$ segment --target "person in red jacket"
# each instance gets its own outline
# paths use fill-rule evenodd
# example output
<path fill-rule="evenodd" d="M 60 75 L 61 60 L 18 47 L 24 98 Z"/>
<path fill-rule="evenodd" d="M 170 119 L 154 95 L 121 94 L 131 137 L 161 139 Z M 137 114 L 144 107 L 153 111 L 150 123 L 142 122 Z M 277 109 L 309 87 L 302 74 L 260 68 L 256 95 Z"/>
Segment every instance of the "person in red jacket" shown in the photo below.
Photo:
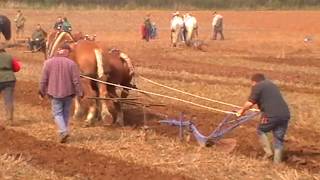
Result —
<path fill-rule="evenodd" d="M 5 51 L 5 47 L 4 46 L 0 44 L 0 92 L 3 96 L 5 108 L 5 119 L 8 125 L 11 125 L 13 121 L 14 106 L 13 101 L 14 103 L 14 91 L 16 80 L 16 78 L 14 72 L 18 72 L 20 69 L 20 65 L 18 62 L 18 60 Z"/>

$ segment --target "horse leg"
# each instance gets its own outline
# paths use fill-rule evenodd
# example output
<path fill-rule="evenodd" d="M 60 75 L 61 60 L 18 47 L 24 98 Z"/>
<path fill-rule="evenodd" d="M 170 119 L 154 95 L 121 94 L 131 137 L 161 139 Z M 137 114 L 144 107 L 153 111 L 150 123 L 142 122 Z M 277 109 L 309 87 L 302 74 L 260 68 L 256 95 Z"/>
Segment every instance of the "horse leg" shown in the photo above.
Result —
<path fill-rule="evenodd" d="M 113 118 L 112 117 L 112 116 L 110 112 L 109 111 L 106 101 L 102 101 L 100 102 L 101 108 L 101 119 L 104 120 L 106 116 Z M 107 89 L 106 85 L 100 84 L 98 85 L 99 93 L 99 97 L 101 98 L 105 98 L 107 95 Z M 102 81 L 106 81 L 106 79 L 102 79 Z"/>
<path fill-rule="evenodd" d="M 117 100 L 115 101 L 113 101 L 113 105 L 116 112 L 115 113 L 113 116 L 113 123 L 116 123 L 120 125 L 120 126 L 124 126 L 124 115 L 123 111 L 121 107 L 121 102 Z M 108 94 L 110 98 L 118 98 L 118 95 L 116 93 L 116 88 L 113 86 L 108 86 Z"/>
<path fill-rule="evenodd" d="M 97 104 L 96 100 L 92 100 L 86 99 L 80 101 L 78 98 L 76 98 L 75 103 L 75 110 L 74 117 L 78 118 L 83 116 L 84 115 L 85 115 L 83 106 L 85 102 L 89 106 L 85 121 L 86 125 L 84 126 L 89 126 L 93 124 L 95 122 L 97 114 L 98 109 L 97 108 Z M 92 84 L 92 81 L 91 81 L 87 79 L 81 79 L 81 85 L 82 85 L 85 96 L 90 97 L 97 97 L 98 95 L 98 93 L 96 89 Z"/>
<path fill-rule="evenodd" d="M 96 119 L 97 111 L 96 103 L 92 103 L 94 104 L 91 104 L 88 110 L 87 116 L 85 121 L 86 125 L 86 126 L 90 126 L 93 125 Z"/>
<path fill-rule="evenodd" d="M 118 101 L 115 105 L 117 113 L 117 118 L 116 122 L 121 126 L 124 126 L 124 114 L 121 103 L 119 102 Z"/>
<path fill-rule="evenodd" d="M 83 109 L 81 105 L 81 103 L 78 98 L 75 98 L 75 105 L 73 118 L 76 119 L 80 119 L 83 115 Z"/>

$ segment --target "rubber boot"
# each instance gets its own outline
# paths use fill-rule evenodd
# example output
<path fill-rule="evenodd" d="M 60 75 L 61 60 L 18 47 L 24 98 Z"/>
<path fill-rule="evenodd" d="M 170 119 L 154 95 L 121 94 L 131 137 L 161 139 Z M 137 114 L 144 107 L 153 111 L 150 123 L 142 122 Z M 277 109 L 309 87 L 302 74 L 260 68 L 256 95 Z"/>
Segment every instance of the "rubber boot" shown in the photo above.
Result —
<path fill-rule="evenodd" d="M 259 136 L 260 142 L 262 146 L 265 153 L 264 157 L 263 158 L 263 159 L 267 159 L 271 157 L 273 154 L 270 143 L 268 137 L 265 133 L 261 133 Z"/>
<path fill-rule="evenodd" d="M 278 164 L 282 162 L 283 149 L 279 148 L 276 148 L 274 151 L 274 157 L 273 162 L 276 164 Z"/>

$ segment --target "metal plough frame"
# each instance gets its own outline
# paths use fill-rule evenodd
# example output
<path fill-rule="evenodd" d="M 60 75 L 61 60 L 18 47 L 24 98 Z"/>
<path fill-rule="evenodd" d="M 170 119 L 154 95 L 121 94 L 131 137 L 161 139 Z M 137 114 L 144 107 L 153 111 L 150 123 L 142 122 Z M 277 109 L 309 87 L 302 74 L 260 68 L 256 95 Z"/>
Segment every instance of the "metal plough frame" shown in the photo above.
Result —
<path fill-rule="evenodd" d="M 260 114 L 260 112 L 249 112 L 245 115 L 240 117 L 237 117 L 233 114 L 227 114 L 227 115 L 214 131 L 208 136 L 206 136 L 202 135 L 196 127 L 194 123 L 190 121 L 185 121 L 183 118 L 183 113 L 180 117 L 180 120 L 173 119 L 169 119 L 158 121 L 162 124 L 165 124 L 174 126 L 178 126 L 180 129 L 180 138 L 183 138 L 183 130 L 187 128 L 190 132 L 192 132 L 199 145 L 204 146 L 209 146 L 216 143 L 218 141 L 227 133 L 232 131 L 235 128 L 243 124 L 252 119 Z"/>

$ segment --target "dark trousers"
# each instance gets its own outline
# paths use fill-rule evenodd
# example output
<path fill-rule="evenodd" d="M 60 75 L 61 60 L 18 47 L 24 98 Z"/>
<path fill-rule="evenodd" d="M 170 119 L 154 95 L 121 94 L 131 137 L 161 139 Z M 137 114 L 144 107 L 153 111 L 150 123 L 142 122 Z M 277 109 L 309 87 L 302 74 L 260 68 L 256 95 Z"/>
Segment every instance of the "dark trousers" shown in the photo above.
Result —
<path fill-rule="evenodd" d="M 13 105 L 14 99 L 14 95 L 15 81 L 10 81 L 12 82 L 0 82 L 0 92 L 2 95 L 4 99 L 5 110 L 6 116 L 6 120 L 8 121 L 12 121 L 13 119 L 14 106 Z"/>
<path fill-rule="evenodd" d="M 272 132 L 273 134 L 274 144 L 274 148 L 277 149 L 283 149 L 284 139 L 288 127 L 289 119 L 290 118 L 265 118 L 262 122 L 264 123 L 260 123 L 258 127 L 258 133 L 265 133 Z"/>
<path fill-rule="evenodd" d="M 220 34 L 221 40 L 224 40 L 223 30 L 222 29 L 220 30 L 221 29 L 217 30 L 219 29 L 214 29 L 213 34 L 213 35 L 212 39 L 215 40 L 217 39 L 218 34 Z"/>
<path fill-rule="evenodd" d="M 41 49 L 41 48 L 45 46 L 45 44 L 44 40 L 30 40 L 29 42 L 29 46 L 31 51 L 37 51 Z"/>

